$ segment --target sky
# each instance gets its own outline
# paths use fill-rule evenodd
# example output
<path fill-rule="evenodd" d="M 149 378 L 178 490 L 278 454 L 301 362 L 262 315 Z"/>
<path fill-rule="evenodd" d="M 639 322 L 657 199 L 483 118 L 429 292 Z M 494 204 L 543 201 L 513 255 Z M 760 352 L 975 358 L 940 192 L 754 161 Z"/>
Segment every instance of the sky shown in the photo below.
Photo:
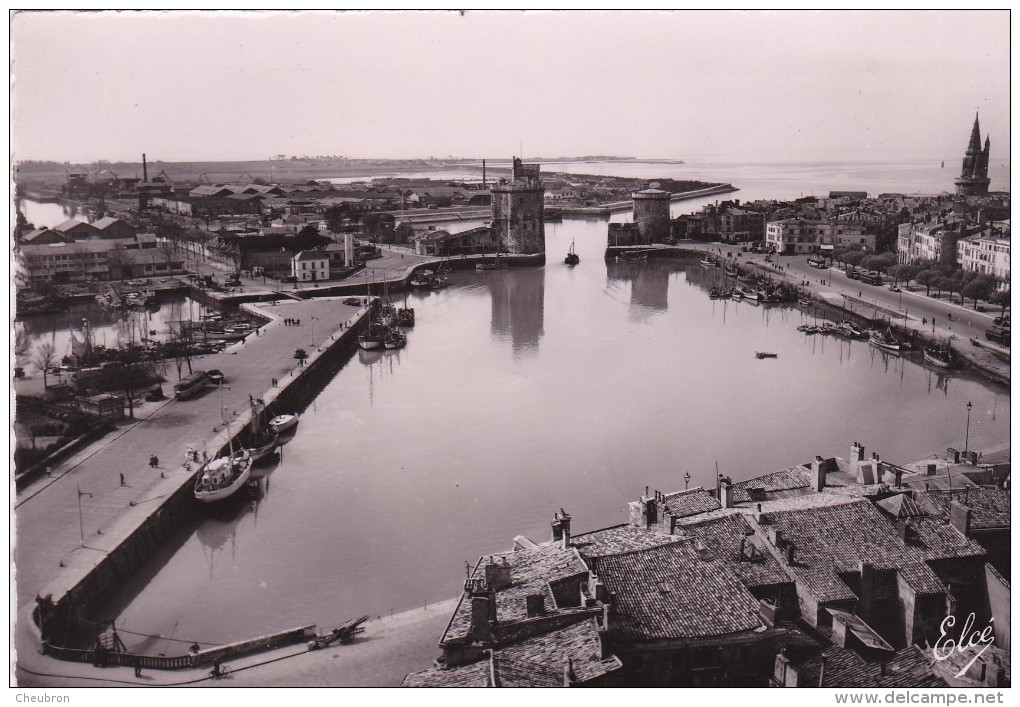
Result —
<path fill-rule="evenodd" d="M 965 149 L 976 110 L 998 156 L 1009 155 L 1009 15 L 1007 11 L 801 12 L 654 11 L 650 12 L 372 12 L 357 13 L 33 12 L 11 18 L 14 159 L 82 162 L 150 159 L 168 161 L 265 159 L 275 154 L 397 158 L 609 155 L 679 159 L 705 157 L 753 162 L 944 158 L 958 160 Z"/>

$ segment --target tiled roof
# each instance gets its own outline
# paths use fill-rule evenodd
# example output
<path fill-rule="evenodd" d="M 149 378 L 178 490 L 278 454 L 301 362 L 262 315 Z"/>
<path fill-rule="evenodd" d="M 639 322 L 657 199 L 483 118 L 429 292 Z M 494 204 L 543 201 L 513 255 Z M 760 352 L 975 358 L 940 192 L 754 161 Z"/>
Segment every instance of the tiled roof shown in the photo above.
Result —
<path fill-rule="evenodd" d="M 84 226 L 87 229 L 95 230 L 92 225 L 76 219 L 70 219 L 53 228 L 58 232 L 65 233 L 75 228 Z"/>
<path fill-rule="evenodd" d="M 622 640 L 683 639 L 726 635 L 753 630 L 763 625 L 759 612 L 759 604 L 724 560 L 718 559 L 708 550 L 706 559 L 701 559 L 693 541 L 685 541 L 633 552 L 590 559 L 593 569 L 614 596 L 609 623 Z"/>
<path fill-rule="evenodd" d="M 664 498 L 668 511 L 681 518 L 720 508 L 718 500 L 709 492 L 700 487 L 665 495 Z"/>
<path fill-rule="evenodd" d="M 481 660 L 471 664 L 447 669 L 435 668 L 407 675 L 401 683 L 401 687 L 491 687 L 491 666 L 489 660 Z"/>
<path fill-rule="evenodd" d="M 774 557 L 761 546 L 761 541 L 753 536 L 746 535 L 752 531 L 742 515 L 729 515 L 682 526 L 684 533 L 698 538 L 711 550 L 714 557 L 723 561 L 728 561 L 731 568 L 746 586 L 755 587 L 789 583 L 793 581 Z M 741 561 L 741 538 L 745 539 L 745 559 Z"/>
<path fill-rule="evenodd" d="M 1010 491 L 996 488 L 969 489 L 965 492 L 955 491 L 930 491 L 926 495 L 940 510 L 943 514 L 948 515 L 950 511 L 951 500 L 955 500 L 972 510 L 971 529 L 1009 528 L 1011 523 L 1010 506 Z"/>
<path fill-rule="evenodd" d="M 486 561 L 490 557 L 498 564 L 505 560 L 510 566 L 511 585 L 496 592 L 497 621 L 505 622 L 527 618 L 527 595 L 532 594 L 543 594 L 547 611 L 554 610 L 557 605 L 549 583 L 588 572 L 588 568 L 574 549 L 567 549 L 554 545 L 542 545 L 532 549 L 517 550 L 484 557 L 476 564 L 472 577 L 484 578 Z M 471 617 L 471 601 L 465 601 L 463 595 L 440 642 L 444 642 L 466 637 L 470 629 Z"/>
<path fill-rule="evenodd" d="M 303 250 L 293 257 L 293 260 L 301 261 L 324 260 L 329 258 L 329 254 L 320 251 L 308 250 Z"/>
<path fill-rule="evenodd" d="M 494 649 L 491 656 L 472 664 L 455 668 L 436 668 L 409 675 L 402 681 L 402 686 L 415 687 L 493 686 L 492 675 L 496 686 L 507 687 L 562 687 L 564 682 L 564 672 L 569 660 L 576 682 L 582 683 L 594 680 L 622 668 L 622 663 L 614 656 L 602 659 L 602 644 L 594 618 L 587 618 L 579 622 L 502 648 Z"/>
<path fill-rule="evenodd" d="M 919 502 L 914 500 L 909 494 L 902 493 L 894 495 L 877 502 L 877 505 L 895 518 L 907 518 L 927 516 L 931 514 L 927 508 Z"/>
<path fill-rule="evenodd" d="M 914 645 L 900 650 L 891 656 L 883 656 L 881 660 L 867 661 L 852 649 L 833 646 L 814 658 L 807 661 L 799 667 L 798 687 L 818 687 L 821 674 L 822 659 L 825 658 L 824 686 L 843 688 L 859 687 L 876 688 L 901 687 L 947 687 L 946 683 L 931 672 L 928 660 L 921 649 Z"/>
<path fill-rule="evenodd" d="M 937 516 L 914 518 L 910 519 L 911 526 L 910 543 L 918 553 L 927 561 L 982 556 L 986 551 L 976 542 L 965 537 L 955 530 L 948 522 L 946 518 Z"/>
<path fill-rule="evenodd" d="M 924 555 L 898 538 L 894 524 L 868 501 L 861 499 L 846 504 L 793 511 L 763 513 L 759 521 L 762 527 L 780 529 L 784 540 L 793 543 L 795 550 L 795 563 L 787 568 L 807 590 L 820 602 L 853 600 L 857 597 L 842 580 L 839 574 L 858 572 L 862 561 L 869 563 L 877 570 L 897 570 L 917 593 L 925 594 L 946 591 L 926 561 Z"/>
<path fill-rule="evenodd" d="M 799 465 L 788 469 L 778 471 L 733 484 L 733 500 L 738 503 L 751 501 L 750 497 L 747 492 L 748 488 L 761 488 L 767 493 L 810 487 L 811 481 L 810 470 Z"/>
<path fill-rule="evenodd" d="M 577 549 L 585 559 L 592 557 L 611 554 L 617 554 L 630 551 L 644 549 L 678 541 L 680 537 L 668 535 L 657 531 L 625 524 L 574 536 L 571 539 L 571 545 Z"/>

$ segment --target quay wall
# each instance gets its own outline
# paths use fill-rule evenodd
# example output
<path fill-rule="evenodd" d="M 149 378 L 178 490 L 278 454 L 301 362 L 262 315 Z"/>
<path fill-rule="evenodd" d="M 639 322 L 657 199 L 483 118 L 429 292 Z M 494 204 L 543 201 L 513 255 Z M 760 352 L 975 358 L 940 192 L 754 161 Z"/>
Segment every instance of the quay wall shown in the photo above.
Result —
<path fill-rule="evenodd" d="M 53 582 L 42 593 L 32 614 L 42 641 L 68 646 L 91 640 L 95 633 L 83 621 L 93 604 L 126 581 L 150 560 L 173 533 L 194 519 L 198 509 L 192 490 L 197 471 L 165 479 L 164 487 L 167 491 L 155 506 L 135 504 L 114 527 L 107 530 L 113 544 L 109 549 L 88 548 L 89 554 L 75 552 Z M 304 364 L 263 394 L 265 404 L 278 410 L 299 411 L 309 404 L 325 385 L 351 357 L 357 346 L 357 334 L 367 326 L 369 314 L 379 301 L 374 301 L 351 318 L 351 325 L 335 332 L 319 347 L 307 351 L 309 355 Z M 234 438 L 242 432 L 250 421 L 251 411 L 247 409 L 230 428 Z M 224 432 L 211 443 L 220 445 L 219 453 L 226 452 L 231 441 Z"/>

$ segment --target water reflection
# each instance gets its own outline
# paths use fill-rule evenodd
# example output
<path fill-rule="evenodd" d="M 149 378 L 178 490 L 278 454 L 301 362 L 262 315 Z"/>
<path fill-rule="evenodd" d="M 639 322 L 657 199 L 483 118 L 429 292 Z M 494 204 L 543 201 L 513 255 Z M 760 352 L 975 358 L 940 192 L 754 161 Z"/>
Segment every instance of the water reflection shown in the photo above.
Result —
<path fill-rule="evenodd" d="M 511 340 L 514 355 L 537 351 L 539 342 L 543 334 L 545 301 L 545 268 L 523 268 L 514 270 L 488 271 L 478 276 L 491 295 L 491 333 L 498 338 Z"/>

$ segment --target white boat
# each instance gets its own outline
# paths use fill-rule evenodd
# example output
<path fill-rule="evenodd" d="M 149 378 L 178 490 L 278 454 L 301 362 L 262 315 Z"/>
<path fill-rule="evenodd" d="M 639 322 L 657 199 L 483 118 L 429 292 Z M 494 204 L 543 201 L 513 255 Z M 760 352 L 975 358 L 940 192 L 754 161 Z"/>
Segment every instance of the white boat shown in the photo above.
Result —
<path fill-rule="evenodd" d="M 279 433 L 289 430 L 296 426 L 299 420 L 297 415 L 289 414 L 282 414 L 270 419 L 269 426 Z"/>
<path fill-rule="evenodd" d="M 377 321 L 372 321 L 369 325 L 367 329 L 358 336 L 358 343 L 361 348 L 367 350 L 381 348 L 384 344 L 385 337 L 390 329 L 386 326 Z"/>
<path fill-rule="evenodd" d="M 243 487 L 250 477 L 252 461 L 250 456 L 246 450 L 241 450 L 233 455 L 217 458 L 204 465 L 198 473 L 194 489 L 194 494 L 197 500 L 206 503 L 210 503 L 223 500 L 230 497 Z"/>

